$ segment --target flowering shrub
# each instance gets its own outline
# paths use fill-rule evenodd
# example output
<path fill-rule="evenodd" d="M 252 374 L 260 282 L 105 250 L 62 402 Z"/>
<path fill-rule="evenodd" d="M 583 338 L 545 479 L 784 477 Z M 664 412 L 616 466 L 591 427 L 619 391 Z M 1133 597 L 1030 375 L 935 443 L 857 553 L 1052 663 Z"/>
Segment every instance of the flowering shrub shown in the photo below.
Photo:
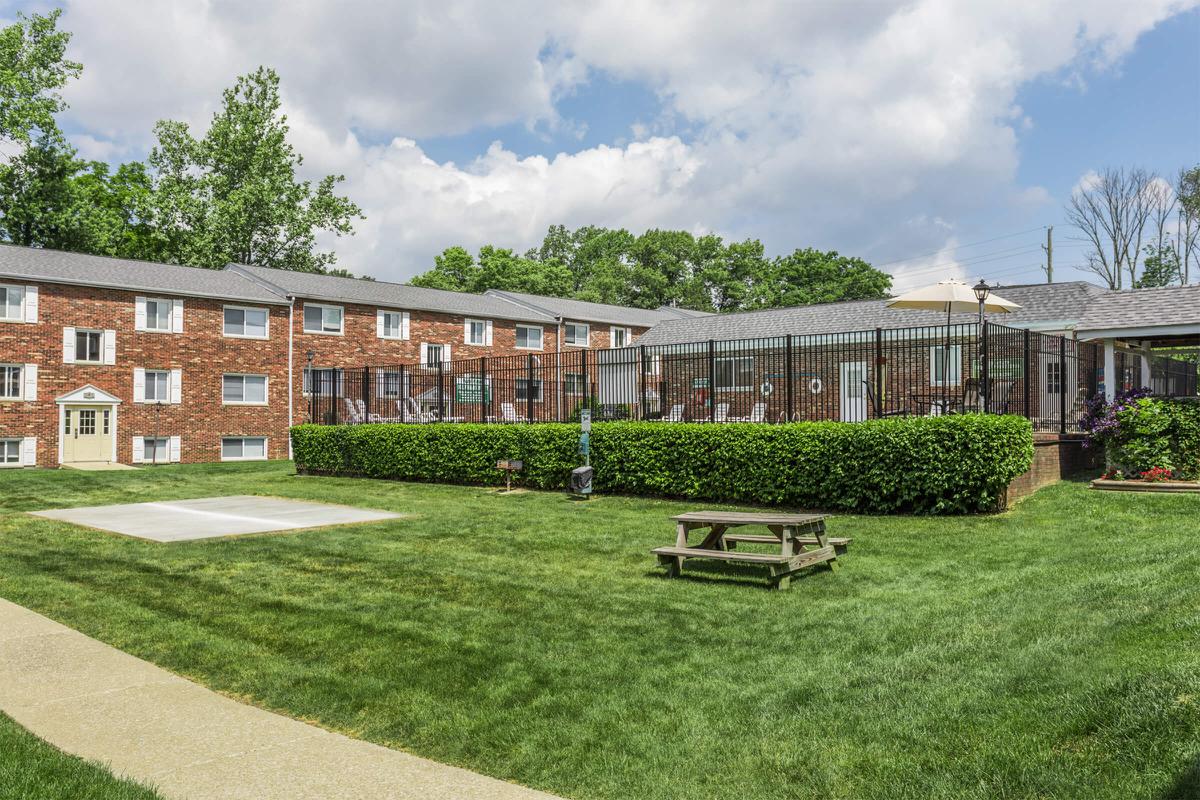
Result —
<path fill-rule="evenodd" d="M 1125 479 L 1123 471 L 1117 468 L 1110 468 L 1102 475 L 1102 479 L 1106 480 L 1121 481 Z"/>
<path fill-rule="evenodd" d="M 1088 435 L 1087 445 L 1104 445 L 1110 468 L 1124 471 L 1124 477 L 1143 476 L 1148 473 L 1158 476 L 1154 480 L 1166 480 L 1173 476 L 1184 479 L 1193 479 L 1200 475 L 1200 404 L 1193 399 L 1168 399 L 1151 397 L 1149 389 L 1141 388 L 1118 394 L 1110 405 L 1101 395 L 1088 401 L 1080 426 Z"/>
<path fill-rule="evenodd" d="M 1173 472 L 1169 469 L 1155 467 L 1141 474 L 1141 480 L 1148 482 L 1165 482 L 1173 479 Z"/>

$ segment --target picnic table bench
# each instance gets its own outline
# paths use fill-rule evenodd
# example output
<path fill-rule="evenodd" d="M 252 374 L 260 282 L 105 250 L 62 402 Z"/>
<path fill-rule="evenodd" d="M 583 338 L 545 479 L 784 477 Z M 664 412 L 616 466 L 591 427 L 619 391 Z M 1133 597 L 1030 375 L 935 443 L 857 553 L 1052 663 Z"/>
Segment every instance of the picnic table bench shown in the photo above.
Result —
<path fill-rule="evenodd" d="M 787 589 L 793 572 L 827 561 L 832 569 L 837 569 L 837 555 L 845 551 L 852 539 L 827 537 L 825 531 L 825 514 L 784 514 L 747 512 L 695 511 L 672 517 L 676 524 L 676 542 L 674 546 L 656 548 L 652 551 L 658 558 L 659 564 L 667 567 L 669 577 L 678 577 L 685 560 L 695 558 L 765 566 L 769 569 L 769 582 L 777 589 Z M 737 551 L 737 543 L 780 544 L 779 554 Z M 771 532 L 771 536 L 728 533 L 729 529 L 747 525 L 764 525 Z M 688 535 L 692 530 L 705 528 L 709 530 L 699 545 L 688 546 Z"/>

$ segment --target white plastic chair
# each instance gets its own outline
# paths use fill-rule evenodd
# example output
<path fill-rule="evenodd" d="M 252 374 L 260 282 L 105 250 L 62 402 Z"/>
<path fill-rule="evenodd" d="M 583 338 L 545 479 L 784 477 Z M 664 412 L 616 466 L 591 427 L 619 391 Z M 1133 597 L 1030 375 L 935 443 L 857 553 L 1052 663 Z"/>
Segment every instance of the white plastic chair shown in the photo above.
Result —
<path fill-rule="evenodd" d="M 515 409 L 514 404 L 510 402 L 500 403 L 501 411 L 501 422 L 527 422 L 526 417 L 518 414 Z"/>
<path fill-rule="evenodd" d="M 677 404 L 672 406 L 668 414 L 663 416 L 660 420 L 668 422 L 682 422 L 684 415 L 684 404 Z"/>
<path fill-rule="evenodd" d="M 347 421 L 351 424 L 359 424 L 364 422 L 364 417 L 352 399 L 348 398 L 343 398 L 344 403 L 347 411 Z"/>

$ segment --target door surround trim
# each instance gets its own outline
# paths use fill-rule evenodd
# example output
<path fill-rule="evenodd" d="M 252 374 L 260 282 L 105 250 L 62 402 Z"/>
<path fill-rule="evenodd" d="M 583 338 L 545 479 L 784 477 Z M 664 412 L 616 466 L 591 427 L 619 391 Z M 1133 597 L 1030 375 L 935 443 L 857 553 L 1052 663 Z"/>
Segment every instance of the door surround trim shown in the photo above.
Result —
<path fill-rule="evenodd" d="M 58 409 L 57 436 L 58 444 L 57 457 L 59 465 L 63 464 L 64 449 L 63 432 L 66 406 L 111 406 L 112 414 L 111 445 L 110 463 L 117 463 L 118 419 L 118 407 L 122 402 L 119 398 L 90 384 L 87 384 L 55 399 Z"/>

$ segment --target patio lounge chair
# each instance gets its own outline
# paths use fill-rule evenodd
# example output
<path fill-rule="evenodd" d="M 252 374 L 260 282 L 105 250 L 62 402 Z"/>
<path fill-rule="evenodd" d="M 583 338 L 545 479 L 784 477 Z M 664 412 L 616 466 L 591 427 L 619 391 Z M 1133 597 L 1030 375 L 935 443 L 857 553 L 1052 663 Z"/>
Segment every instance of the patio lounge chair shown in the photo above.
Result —
<path fill-rule="evenodd" d="M 501 411 L 499 421 L 509 423 L 528 422 L 526 417 L 517 413 L 514 404 L 510 402 L 500 403 Z"/>
<path fill-rule="evenodd" d="M 346 422 L 353 424 L 360 424 L 365 422 L 365 417 L 353 400 L 349 398 L 343 398 L 347 413 Z"/>
<path fill-rule="evenodd" d="M 863 382 L 865 386 L 870 408 L 874 410 L 878 418 L 884 418 L 908 416 L 908 409 L 906 405 L 902 405 L 897 409 L 884 409 L 876 400 L 874 389 L 870 381 L 864 380 Z"/>
<path fill-rule="evenodd" d="M 767 404 L 762 402 L 754 404 L 750 415 L 746 417 L 729 418 L 727 421 L 736 422 L 743 422 L 760 423 L 765 421 Z"/>
<path fill-rule="evenodd" d="M 423 411 L 415 398 L 410 397 L 406 399 L 408 411 L 406 417 L 406 421 L 410 422 L 425 423 L 436 421 L 434 415 L 428 412 Z"/>
<path fill-rule="evenodd" d="M 723 423 L 729 421 L 728 417 L 729 403 L 717 403 L 713 420 L 718 423 Z"/>
<path fill-rule="evenodd" d="M 684 404 L 677 404 L 672 406 L 668 414 L 661 416 L 660 421 L 669 422 L 682 422 L 684 418 Z"/>

